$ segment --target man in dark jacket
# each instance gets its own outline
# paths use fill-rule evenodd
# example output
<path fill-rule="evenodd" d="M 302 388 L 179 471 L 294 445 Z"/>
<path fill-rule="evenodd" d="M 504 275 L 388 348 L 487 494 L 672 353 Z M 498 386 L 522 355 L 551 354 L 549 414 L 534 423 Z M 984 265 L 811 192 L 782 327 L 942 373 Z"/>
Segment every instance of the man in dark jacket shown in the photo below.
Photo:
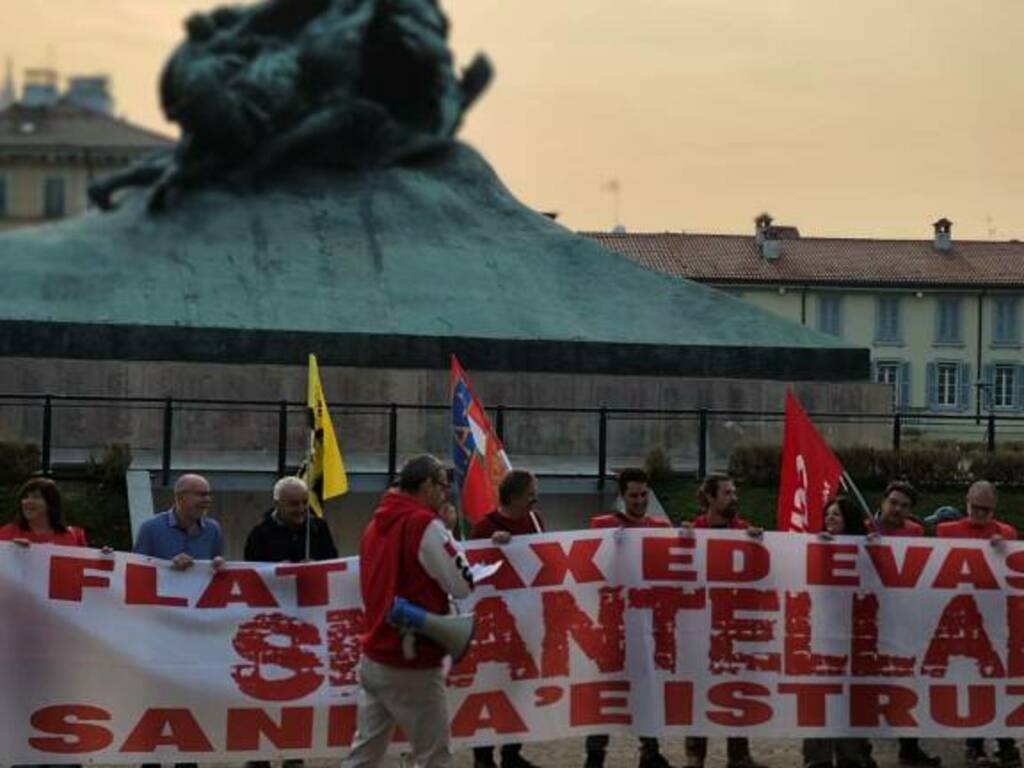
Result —
<path fill-rule="evenodd" d="M 309 491 L 304 481 L 297 477 L 284 477 L 277 481 L 273 489 L 274 506 L 250 532 L 245 544 L 244 560 L 256 562 L 301 562 L 311 560 L 315 561 L 335 559 L 339 556 L 329 528 L 323 519 L 310 514 L 308 505 Z M 269 761 L 251 761 L 246 764 L 247 768 L 270 768 Z M 302 768 L 303 760 L 285 760 L 282 768 Z"/>
<path fill-rule="evenodd" d="M 266 562 L 297 562 L 336 559 L 338 555 L 329 527 L 323 519 L 310 514 L 308 506 L 309 492 L 304 481 L 296 477 L 284 477 L 276 483 L 273 490 L 274 506 L 252 530 L 246 541 L 244 555 L 245 561 Z"/>

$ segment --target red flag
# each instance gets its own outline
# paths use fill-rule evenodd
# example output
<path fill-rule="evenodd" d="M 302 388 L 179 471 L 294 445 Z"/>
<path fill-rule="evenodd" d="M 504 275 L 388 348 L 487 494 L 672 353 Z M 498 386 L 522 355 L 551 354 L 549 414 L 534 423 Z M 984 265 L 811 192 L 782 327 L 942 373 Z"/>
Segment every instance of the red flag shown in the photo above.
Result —
<path fill-rule="evenodd" d="M 837 494 L 844 471 L 842 466 L 828 445 L 823 439 L 791 390 L 787 390 L 783 450 L 777 514 L 777 526 L 779 531 L 820 532 L 824 524 L 823 513 L 826 502 Z"/>
<path fill-rule="evenodd" d="M 451 383 L 453 454 L 456 483 L 459 489 L 462 512 L 471 523 L 475 523 L 498 506 L 498 487 L 511 467 L 502 443 L 488 420 L 484 406 L 473 391 L 468 378 L 456 357 L 452 354 Z"/>

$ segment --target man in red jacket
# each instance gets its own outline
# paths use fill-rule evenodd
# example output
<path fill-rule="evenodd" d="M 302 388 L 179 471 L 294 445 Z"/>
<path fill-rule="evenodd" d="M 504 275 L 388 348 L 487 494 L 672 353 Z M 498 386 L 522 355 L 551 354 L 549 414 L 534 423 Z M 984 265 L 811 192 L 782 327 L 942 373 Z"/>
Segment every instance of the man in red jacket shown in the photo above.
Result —
<path fill-rule="evenodd" d="M 631 468 L 620 471 L 617 482 L 623 510 L 597 516 L 591 519 L 590 529 L 612 528 L 667 528 L 672 526 L 668 520 L 648 515 L 649 481 L 647 473 L 643 469 Z M 584 768 L 603 768 L 610 739 L 607 734 L 592 734 L 585 738 L 586 757 Z M 641 736 L 639 768 L 672 768 L 661 753 L 658 738 Z"/>
<path fill-rule="evenodd" d="M 734 480 L 726 475 L 714 474 L 705 477 L 697 491 L 697 501 L 701 514 L 687 527 L 698 528 L 745 530 L 752 538 L 761 538 L 762 530 L 739 516 L 739 498 Z M 727 757 L 726 768 L 766 768 L 752 758 L 748 739 L 744 737 L 730 737 L 726 739 Z M 708 737 L 694 736 L 685 738 L 685 750 L 687 758 L 686 768 L 703 768 L 706 760 Z"/>
<path fill-rule="evenodd" d="M 957 538 L 986 539 L 998 546 L 1003 540 L 1017 540 L 1017 532 L 1014 527 L 995 518 L 998 496 L 995 486 L 990 482 L 982 480 L 971 484 L 966 496 L 967 518 L 939 524 L 936 532 L 938 538 Z M 1003 768 L 1020 768 L 1022 764 L 1021 756 L 1013 738 L 997 738 L 997 760 L 993 761 L 986 756 L 984 738 L 968 738 L 966 742 L 966 764 L 972 768 L 994 765 Z"/>
<path fill-rule="evenodd" d="M 360 688 L 355 741 L 345 764 L 351 768 L 380 765 L 397 724 L 409 738 L 413 758 L 420 768 L 448 768 L 453 765 L 442 665 L 445 650 L 421 634 L 405 638 L 386 620 L 395 598 L 400 596 L 434 614 L 449 614 L 450 597 L 465 598 L 473 591 L 473 581 L 467 560 L 439 516 L 448 496 L 449 482 L 444 467 L 434 456 L 422 455 L 409 460 L 400 470 L 398 487 L 385 493 L 363 536 L 360 551 L 360 579 L 365 612 L 366 633 L 362 637 L 363 656 L 359 668 Z"/>

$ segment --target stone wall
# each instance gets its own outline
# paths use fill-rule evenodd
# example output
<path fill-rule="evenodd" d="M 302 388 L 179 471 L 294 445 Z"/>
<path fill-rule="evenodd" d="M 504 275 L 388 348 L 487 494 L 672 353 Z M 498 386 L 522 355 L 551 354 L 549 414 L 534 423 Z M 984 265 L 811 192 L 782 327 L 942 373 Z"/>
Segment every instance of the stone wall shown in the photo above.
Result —
<path fill-rule="evenodd" d="M 191 398 L 224 400 L 225 404 L 175 406 L 172 447 L 176 455 L 191 454 L 198 463 L 231 456 L 232 467 L 257 469 L 276 465 L 279 399 L 297 403 L 289 412 L 287 441 L 290 458 L 301 456 L 307 439 L 304 412 L 306 367 L 192 363 L 6 358 L 0 366 L 0 393 L 122 396 L 138 398 Z M 781 411 L 787 383 L 778 381 L 693 379 L 674 377 L 492 372 L 471 373 L 476 391 L 488 406 L 510 406 L 504 416 L 505 442 L 514 462 L 556 474 L 580 474 L 574 467 L 596 468 L 600 420 L 597 413 L 523 412 L 515 408 L 706 409 L 713 411 Z M 429 412 L 418 407 L 447 402 L 448 370 L 410 370 L 322 367 L 323 382 L 343 449 L 354 470 L 379 471 L 388 451 L 389 423 L 387 408 L 370 405 L 392 403 L 416 407 L 399 409 L 397 441 L 399 456 L 425 451 L 450 456 L 448 413 L 442 408 Z M 52 415 L 54 453 L 93 451 L 108 443 L 127 442 L 137 457 L 160 455 L 163 435 L 163 411 L 160 403 L 57 403 Z M 607 426 L 609 466 L 638 461 L 655 446 L 667 450 L 676 468 L 694 467 L 698 453 L 696 416 L 660 414 L 630 415 L 612 411 Z M 800 382 L 794 388 L 811 413 L 887 413 L 891 407 L 888 387 L 873 384 Z M 712 414 L 707 425 L 709 466 L 724 466 L 735 443 L 762 440 L 781 441 L 781 420 Z M 0 439 L 40 440 L 43 410 L 38 402 L 0 400 Z M 873 423 L 843 423 L 817 419 L 827 439 L 837 446 L 855 444 L 886 445 L 892 429 L 884 419 Z M 267 401 L 260 407 L 234 405 L 245 400 Z"/>

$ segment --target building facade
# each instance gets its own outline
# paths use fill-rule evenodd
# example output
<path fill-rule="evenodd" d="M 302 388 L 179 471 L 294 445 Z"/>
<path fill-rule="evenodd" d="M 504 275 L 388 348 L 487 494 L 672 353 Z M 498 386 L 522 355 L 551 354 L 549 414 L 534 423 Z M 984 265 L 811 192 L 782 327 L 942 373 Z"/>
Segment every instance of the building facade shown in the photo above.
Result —
<path fill-rule="evenodd" d="M 873 379 L 892 385 L 893 409 L 910 414 L 1019 414 L 1024 412 L 1024 355 L 1022 349 L 1024 318 L 1024 243 L 1013 241 L 953 241 L 952 223 L 945 219 L 934 223 L 934 236 L 928 240 L 886 240 L 801 237 L 796 228 L 775 226 L 769 216 L 758 217 L 753 237 L 673 233 L 583 233 L 654 270 L 710 284 L 778 314 L 834 336 L 847 343 L 871 348 Z"/>
<path fill-rule="evenodd" d="M 0 98 L 0 229 L 37 224 L 79 214 L 89 207 L 87 188 L 93 180 L 127 167 L 143 156 L 173 147 L 170 139 L 115 117 L 106 78 L 99 76 L 69 78 L 65 90 L 61 91 L 56 73 L 50 70 L 28 70 L 26 74 L 21 98 L 12 101 L 13 84 L 9 73 Z"/>

